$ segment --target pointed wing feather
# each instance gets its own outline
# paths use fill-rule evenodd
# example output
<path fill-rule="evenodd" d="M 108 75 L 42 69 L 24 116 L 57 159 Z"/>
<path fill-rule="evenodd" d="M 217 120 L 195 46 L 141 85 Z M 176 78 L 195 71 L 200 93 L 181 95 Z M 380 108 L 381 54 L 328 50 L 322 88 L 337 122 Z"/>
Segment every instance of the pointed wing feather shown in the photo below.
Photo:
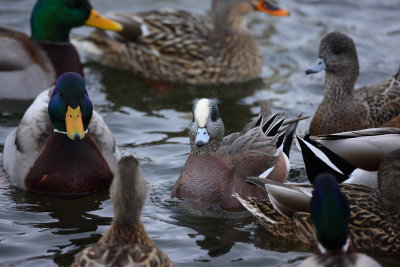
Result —
<path fill-rule="evenodd" d="M 370 116 L 370 121 L 371 125 L 375 127 L 380 126 L 396 117 L 400 114 L 400 85 L 398 81 L 395 77 L 393 77 L 377 85 L 365 86 L 357 90 L 356 93 L 360 98 L 361 100 L 365 101 L 369 108 Z"/>

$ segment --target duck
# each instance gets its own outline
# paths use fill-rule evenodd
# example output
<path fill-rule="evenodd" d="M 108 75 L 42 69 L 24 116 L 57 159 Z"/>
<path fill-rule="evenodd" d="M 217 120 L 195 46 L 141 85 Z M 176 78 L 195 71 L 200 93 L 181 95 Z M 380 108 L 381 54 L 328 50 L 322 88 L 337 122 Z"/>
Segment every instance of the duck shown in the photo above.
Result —
<path fill-rule="evenodd" d="M 276 6 L 265 0 L 212 0 L 211 16 L 207 17 L 181 10 L 168 9 L 139 12 L 115 12 L 109 13 L 108 17 L 123 24 L 124 30 L 118 33 L 107 33 L 95 30 L 88 36 L 75 38 L 75 43 L 87 52 L 89 59 L 106 66 L 130 71 L 149 79 L 179 84 L 208 85 L 239 83 L 257 78 L 263 68 L 263 56 L 254 37 L 246 25 L 245 16 L 250 12 L 259 11 L 276 16 L 285 16 L 290 15 L 287 11 Z"/>
<path fill-rule="evenodd" d="M 55 86 L 40 93 L 22 117 L 19 126 L 8 135 L 5 142 L 3 154 L 3 166 L 6 173 L 17 186 L 23 189 L 44 194 L 73 195 L 80 195 L 108 189 L 113 179 L 113 174 L 120 156 L 115 139 L 109 128 L 99 114 L 93 110 L 93 105 L 88 95 L 83 77 L 76 73 L 68 72 L 61 75 L 57 80 Z"/>
<path fill-rule="evenodd" d="M 338 186 L 348 200 L 350 209 L 349 234 L 352 246 L 359 252 L 375 255 L 398 255 L 400 248 L 400 213 L 399 172 L 398 166 L 400 158 L 400 149 L 388 153 L 381 162 L 378 173 L 378 188 L 360 184 L 342 183 Z M 286 238 L 290 240 L 315 246 L 318 239 L 318 234 L 312 223 L 310 212 L 310 205 L 313 187 L 309 184 L 288 183 L 284 184 L 249 176 L 246 181 L 256 184 L 265 190 L 264 198 L 257 198 L 235 193 L 235 196 L 247 210 L 251 212 L 258 222 L 274 235 Z"/>
<path fill-rule="evenodd" d="M 96 244 L 90 246 L 81 251 L 76 257 L 71 267 L 108 266 L 132 266 L 173 267 L 175 265 L 156 245 L 147 234 L 144 226 L 140 219 L 142 210 L 146 200 L 148 188 L 142 175 L 138 160 L 132 156 L 124 156 L 119 160 L 114 179 L 110 188 L 110 196 L 112 201 L 114 212 L 114 216 L 111 226 Z"/>
<path fill-rule="evenodd" d="M 325 135 L 313 136 L 307 135 L 303 137 L 296 136 L 298 141 L 305 165 L 307 175 L 311 183 L 318 174 L 325 172 L 333 173 L 340 183 L 354 183 L 367 185 L 377 187 L 377 176 L 380 162 L 383 160 L 384 156 L 393 151 L 400 148 L 399 140 L 400 136 L 400 128 L 373 128 Z"/>
<path fill-rule="evenodd" d="M 345 195 L 341 192 L 335 177 L 327 172 L 316 177 L 310 203 L 310 215 L 311 221 L 315 229 L 319 253 L 309 257 L 300 263 L 298 267 L 335 266 L 352 267 L 373 266 L 377 267 L 381 265 L 369 256 L 365 254 L 355 252 L 352 248 L 350 239 L 348 239 L 350 215 L 350 210 L 348 201 Z"/>
<path fill-rule="evenodd" d="M 38 0 L 33 9 L 30 22 L 31 26 L 31 36 L 19 31 L 5 27 L 0 26 L 0 84 L 2 84 L 1 90 L 0 99 L 33 100 L 43 90 L 52 86 L 60 75 L 65 72 L 76 72 L 83 76 L 83 70 L 77 50 L 69 41 L 70 32 L 72 28 L 85 25 L 99 28 L 105 30 L 122 31 L 122 26 L 117 22 L 107 19 L 94 10 L 88 0 Z"/>
<path fill-rule="evenodd" d="M 285 182 L 290 169 L 289 153 L 292 139 L 297 126 L 298 118 L 288 121 L 286 128 L 282 127 L 286 119 L 279 118 L 277 114 L 270 114 L 270 109 L 262 103 L 260 114 L 257 119 L 244 126 L 243 130 L 224 137 L 224 125 L 215 99 L 202 98 L 194 101 L 192 110 L 193 118 L 188 128 L 191 151 L 179 177 L 172 188 L 171 197 L 180 200 L 182 205 L 192 209 L 217 211 L 221 209 L 228 210 L 243 209 L 238 201 L 232 197 L 233 192 L 239 192 L 243 194 L 260 197 L 264 195 L 264 191 L 245 181 L 246 176 L 258 176 L 275 180 L 281 182 Z"/>
<path fill-rule="evenodd" d="M 400 67 L 395 75 L 384 81 L 377 84 L 364 86 L 355 90 L 354 87 L 359 74 L 359 67 L 357 51 L 353 40 L 345 34 L 340 32 L 331 32 L 324 37 L 321 41 L 317 60 L 310 68 L 306 70 L 306 74 L 313 74 L 325 70 L 325 94 L 323 99 L 316 111 L 309 128 L 310 135 L 319 135 L 358 130 L 369 128 L 390 127 L 400 127 Z"/>

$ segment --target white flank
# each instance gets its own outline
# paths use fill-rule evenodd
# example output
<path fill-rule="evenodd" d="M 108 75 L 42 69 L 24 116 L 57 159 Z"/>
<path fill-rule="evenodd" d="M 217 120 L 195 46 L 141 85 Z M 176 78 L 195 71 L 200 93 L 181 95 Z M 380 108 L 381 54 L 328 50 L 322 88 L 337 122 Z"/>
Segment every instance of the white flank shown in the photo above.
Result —
<path fill-rule="evenodd" d="M 195 120 L 196 120 L 198 124 L 201 128 L 205 127 L 207 120 L 207 119 L 209 116 L 210 111 L 209 104 L 209 100 L 204 98 L 198 101 L 194 111 Z"/>
<path fill-rule="evenodd" d="M 288 175 L 290 171 L 290 161 L 286 154 L 284 152 L 283 154 L 285 161 L 287 172 Z"/>
<path fill-rule="evenodd" d="M 353 171 L 349 177 L 350 178 L 346 180 L 342 183 L 355 184 L 361 184 L 373 187 L 377 188 L 376 187 L 378 186 L 377 177 L 377 171 L 366 171 L 358 168 Z"/>
<path fill-rule="evenodd" d="M 274 164 L 274 166 L 270 168 L 265 171 L 260 175 L 259 176 L 260 178 L 264 178 L 268 177 L 268 176 L 273 170 L 275 166 Z"/>

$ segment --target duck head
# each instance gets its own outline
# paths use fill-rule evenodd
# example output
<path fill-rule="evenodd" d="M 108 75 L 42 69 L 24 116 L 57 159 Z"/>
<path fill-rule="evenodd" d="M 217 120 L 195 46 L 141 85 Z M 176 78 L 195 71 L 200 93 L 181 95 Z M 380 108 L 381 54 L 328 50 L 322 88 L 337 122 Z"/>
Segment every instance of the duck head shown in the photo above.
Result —
<path fill-rule="evenodd" d="M 265 0 L 231 0 L 227 1 L 219 0 L 213 0 L 212 5 L 212 9 L 216 11 L 223 11 L 228 14 L 232 10 L 236 11 L 239 14 L 246 14 L 253 11 L 261 11 L 270 15 L 277 16 L 288 16 L 289 12 L 288 11 L 278 7 L 269 1 Z"/>
<path fill-rule="evenodd" d="M 242 30 L 246 28 L 246 23 L 244 17 L 249 13 L 255 11 L 259 11 L 275 16 L 288 16 L 289 12 L 274 5 L 270 1 L 262 0 L 231 0 L 227 1 L 221 0 L 212 0 L 212 10 L 213 20 L 217 31 L 223 29 L 229 28 L 238 30 Z"/>
<path fill-rule="evenodd" d="M 220 115 L 216 101 L 214 100 L 204 98 L 199 100 L 195 100 L 193 104 L 193 110 L 192 108 L 193 117 L 192 121 L 189 125 L 188 129 L 191 146 L 191 153 L 201 155 L 213 155 L 219 148 L 222 140 L 224 136 L 224 125 Z"/>
<path fill-rule="evenodd" d="M 306 70 L 306 74 L 310 74 L 317 73 L 324 70 L 329 74 L 341 77 L 350 77 L 353 79 L 358 77 L 359 71 L 359 66 L 357 53 L 355 45 L 352 39 L 346 35 L 342 33 L 338 32 L 332 32 L 327 35 L 321 40 L 319 49 L 319 53 L 318 57 L 316 61 L 310 68 Z"/>
<path fill-rule="evenodd" d="M 117 22 L 105 18 L 93 9 L 88 0 L 38 0 L 34 7 L 31 17 L 31 38 L 34 40 L 38 40 L 52 42 L 69 43 L 69 33 L 72 28 L 86 25 L 105 30 L 122 31 L 122 26 Z"/>
<path fill-rule="evenodd" d="M 119 160 L 116 173 L 110 189 L 110 197 L 111 197 L 114 209 L 114 223 L 129 225 L 133 224 L 140 220 L 140 217 L 142 209 L 146 200 L 148 188 L 142 175 L 138 160 L 132 156 L 125 156 Z"/>
<path fill-rule="evenodd" d="M 336 179 L 332 174 L 324 173 L 316 176 L 314 183 L 314 188 L 310 205 L 311 219 L 316 229 L 319 248 L 323 254 L 327 251 L 347 251 L 349 244 L 348 234 L 349 230 L 348 227 L 350 216 L 350 211 L 347 199 L 341 192 Z"/>
<path fill-rule="evenodd" d="M 70 72 L 60 75 L 56 82 L 54 90 L 49 102 L 48 111 L 52 125 L 56 131 L 65 133 L 72 140 L 82 140 L 85 136 L 85 132 L 87 129 L 91 119 L 93 111 L 93 106 L 86 91 L 84 79 L 79 74 Z"/>

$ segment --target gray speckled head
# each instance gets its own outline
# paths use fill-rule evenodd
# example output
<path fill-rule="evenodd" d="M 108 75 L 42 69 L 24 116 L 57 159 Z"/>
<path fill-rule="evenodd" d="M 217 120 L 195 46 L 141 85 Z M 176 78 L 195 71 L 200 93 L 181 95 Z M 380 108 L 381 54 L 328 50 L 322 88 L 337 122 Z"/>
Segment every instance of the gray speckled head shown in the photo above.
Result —
<path fill-rule="evenodd" d="M 201 155 L 214 155 L 219 148 L 221 142 L 224 136 L 224 125 L 220 115 L 216 100 L 207 99 L 203 98 L 204 99 L 195 100 L 193 104 L 193 110 L 192 108 L 193 117 L 192 121 L 189 125 L 188 130 L 190 140 L 191 148 L 191 153 Z"/>
<path fill-rule="evenodd" d="M 359 71 L 359 66 L 357 53 L 355 45 L 352 39 L 346 35 L 342 33 L 338 32 L 331 32 L 322 39 L 320 43 L 319 54 L 319 58 L 323 59 L 326 65 L 326 72 L 335 73 L 339 75 L 350 75 L 358 77 Z"/>

